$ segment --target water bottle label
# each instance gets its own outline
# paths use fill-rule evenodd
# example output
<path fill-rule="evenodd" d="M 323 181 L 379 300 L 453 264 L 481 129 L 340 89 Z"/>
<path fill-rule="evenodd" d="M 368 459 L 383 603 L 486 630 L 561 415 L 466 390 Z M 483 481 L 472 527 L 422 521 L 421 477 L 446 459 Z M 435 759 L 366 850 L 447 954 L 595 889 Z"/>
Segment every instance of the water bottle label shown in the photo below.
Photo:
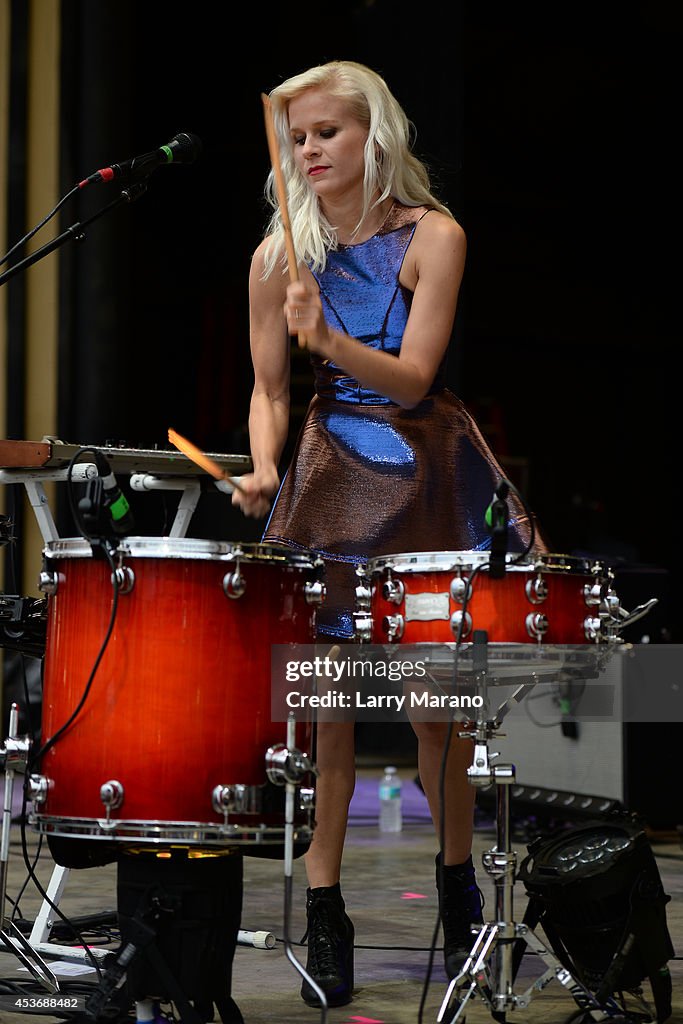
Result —
<path fill-rule="evenodd" d="M 379 800 L 392 800 L 399 799 L 401 794 L 401 787 L 394 785 L 380 785 L 379 790 Z"/>

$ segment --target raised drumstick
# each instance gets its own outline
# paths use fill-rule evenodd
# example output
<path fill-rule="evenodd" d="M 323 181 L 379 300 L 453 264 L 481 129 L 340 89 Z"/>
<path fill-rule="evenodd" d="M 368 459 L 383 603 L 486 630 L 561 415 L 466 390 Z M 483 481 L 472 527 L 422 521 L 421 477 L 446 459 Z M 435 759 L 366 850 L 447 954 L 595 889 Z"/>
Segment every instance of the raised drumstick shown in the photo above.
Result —
<path fill-rule="evenodd" d="M 168 440 L 197 465 L 218 480 L 224 480 L 240 492 L 244 490 L 236 479 L 228 474 L 221 466 L 203 452 L 191 442 L 171 428 L 168 428 Z"/>
<path fill-rule="evenodd" d="M 265 126 L 270 158 L 275 180 L 278 203 L 282 220 L 284 232 L 289 275 L 292 282 L 297 282 L 299 279 L 298 268 L 287 204 L 286 188 L 281 167 L 278 142 L 273 117 L 271 100 L 265 93 L 261 94 L 264 110 Z M 298 345 L 302 348 L 306 348 L 306 340 L 303 332 L 298 332 Z"/>

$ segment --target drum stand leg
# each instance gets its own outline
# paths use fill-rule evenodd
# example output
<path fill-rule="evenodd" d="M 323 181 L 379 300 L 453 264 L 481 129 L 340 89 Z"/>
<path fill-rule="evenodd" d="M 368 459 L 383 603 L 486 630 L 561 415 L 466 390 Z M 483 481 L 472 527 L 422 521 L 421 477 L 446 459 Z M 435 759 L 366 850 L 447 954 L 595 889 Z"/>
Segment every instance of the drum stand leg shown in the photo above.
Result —
<path fill-rule="evenodd" d="M 18 737 L 18 704 L 12 703 L 9 718 L 9 734 L 0 753 L 5 767 L 4 799 L 2 821 L 2 837 L 0 843 L 0 940 L 10 952 L 16 956 L 35 978 L 40 983 L 50 992 L 60 991 L 57 978 L 23 934 L 5 914 L 9 844 L 15 773 L 17 769 L 24 771 L 27 763 L 30 740 L 26 737 Z"/>
<path fill-rule="evenodd" d="M 295 797 L 297 786 L 305 772 L 317 773 L 315 767 L 310 763 L 307 757 L 296 750 L 296 724 L 294 716 L 290 714 L 287 723 L 286 746 L 271 747 L 267 754 L 268 774 L 271 781 L 276 784 L 285 785 L 285 829 L 284 852 L 284 916 L 283 929 L 285 954 L 295 969 L 308 983 L 319 997 L 321 1010 L 320 1019 L 322 1024 L 327 1020 L 327 1000 L 323 991 L 298 960 L 293 951 L 290 935 L 293 875 L 294 823 Z"/>
<path fill-rule="evenodd" d="M 477 630 L 474 635 L 474 666 L 477 692 L 483 702 L 477 713 L 476 730 L 461 734 L 463 738 L 473 738 L 475 743 L 473 762 L 468 771 L 469 782 L 476 786 L 496 785 L 496 845 L 482 855 L 482 864 L 495 883 L 495 921 L 480 926 L 469 955 L 460 973 L 450 981 L 437 1017 L 438 1024 L 454 1024 L 463 1020 L 468 1001 L 475 996 L 480 997 L 492 1013 L 493 1019 L 504 1024 L 507 1012 L 527 1007 L 533 995 L 541 991 L 554 979 L 568 989 L 578 1006 L 597 1022 L 617 1017 L 623 1020 L 623 1011 L 611 999 L 603 1005 L 570 973 L 541 938 L 527 925 L 515 922 L 513 915 L 513 894 L 517 857 L 511 845 L 510 814 L 510 787 L 515 783 L 515 767 L 511 764 L 491 764 L 497 753 L 489 754 L 488 743 L 499 731 L 501 721 L 515 703 L 537 684 L 533 674 L 530 682 L 524 683 L 499 707 L 493 718 L 488 718 L 488 698 L 487 633 Z M 515 972 L 514 952 L 518 942 L 523 943 L 546 964 L 546 969 L 526 990 L 519 994 L 514 991 Z"/>

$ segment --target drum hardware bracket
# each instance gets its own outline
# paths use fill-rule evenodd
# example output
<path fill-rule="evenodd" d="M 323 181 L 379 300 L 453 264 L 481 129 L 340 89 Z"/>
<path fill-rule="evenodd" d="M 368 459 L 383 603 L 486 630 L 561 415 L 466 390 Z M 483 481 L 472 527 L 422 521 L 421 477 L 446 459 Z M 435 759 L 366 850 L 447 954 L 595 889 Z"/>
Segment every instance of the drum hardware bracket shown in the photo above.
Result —
<path fill-rule="evenodd" d="M 276 744 L 268 748 L 266 755 L 266 772 L 269 780 L 276 785 L 283 785 L 289 783 L 295 785 L 299 784 L 305 774 L 311 773 L 316 776 L 319 774 L 317 769 L 312 763 L 307 755 L 301 752 L 294 747 L 290 748 L 284 744 Z"/>
<path fill-rule="evenodd" d="M 516 872 L 517 856 L 512 846 L 510 823 L 510 793 L 516 774 L 513 764 L 492 764 L 500 752 L 489 752 L 488 743 L 493 737 L 502 735 L 499 730 L 504 717 L 538 682 L 534 674 L 500 705 L 493 718 L 488 718 L 488 634 L 478 629 L 474 634 L 476 691 L 482 698 L 474 729 L 459 733 L 459 737 L 474 740 L 473 760 L 466 773 L 473 786 L 483 787 L 494 783 L 496 787 L 496 845 L 482 854 L 483 866 L 495 885 L 495 920 L 472 928 L 474 939 L 470 953 L 459 974 L 450 980 L 437 1016 L 437 1024 L 455 1024 L 464 1020 L 467 1004 L 474 995 L 480 997 L 497 1019 L 505 1019 L 505 1011 L 526 1008 L 532 997 L 555 979 L 567 988 L 581 1009 L 593 1011 L 595 1021 L 619 1016 L 621 1010 L 612 999 L 603 1005 L 570 973 L 538 935 L 527 925 L 515 921 L 513 915 L 513 892 Z M 546 969 L 523 993 L 513 992 L 516 972 L 514 954 L 518 942 L 522 942 L 545 963 Z"/>
<path fill-rule="evenodd" d="M 324 600 L 326 593 L 326 584 L 321 580 L 306 581 L 304 585 L 304 598 L 307 604 L 312 605 L 320 605 Z"/>
<path fill-rule="evenodd" d="M 245 578 L 240 572 L 239 562 L 237 559 L 235 571 L 224 576 L 222 584 L 224 594 L 231 599 L 238 599 L 244 595 L 246 588 L 246 582 Z"/>
<path fill-rule="evenodd" d="M 192 517 L 195 511 L 201 495 L 201 485 L 199 481 L 193 478 L 179 477 L 166 478 L 147 473 L 132 473 L 129 481 L 131 490 L 139 492 L 154 490 L 183 490 L 169 535 L 171 537 L 185 537 Z"/>
<path fill-rule="evenodd" d="M 234 785 L 218 785 L 214 787 L 212 794 L 212 805 L 216 813 L 223 814 L 225 827 L 228 827 L 229 813 L 241 813 L 246 810 L 247 802 L 247 787 L 241 783 Z"/>
<path fill-rule="evenodd" d="M 404 617 L 400 614 L 384 616 L 382 622 L 382 627 L 386 635 L 387 641 L 390 643 L 402 637 L 404 632 Z"/>
<path fill-rule="evenodd" d="M 60 539 L 58 531 L 48 503 L 48 499 L 42 482 L 50 481 L 66 481 L 68 477 L 68 468 L 51 468 L 53 469 L 25 470 L 0 469 L 0 484 L 10 484 L 23 483 L 27 496 L 43 538 L 46 543 Z M 71 478 L 72 482 L 85 482 L 97 476 L 97 466 L 93 463 L 79 463 L 72 467 Z"/>
<path fill-rule="evenodd" d="M 134 571 L 131 567 L 119 565 L 112 574 L 112 582 L 116 587 L 119 595 L 128 595 L 133 591 L 135 584 L 135 575 Z"/>
<path fill-rule="evenodd" d="M 463 638 L 468 637 L 472 629 L 472 617 L 469 612 L 465 612 L 463 617 L 463 611 L 455 611 L 450 618 L 450 625 L 452 633 L 457 638 L 459 634 Z"/>
<path fill-rule="evenodd" d="M 100 786 L 100 799 L 105 808 L 106 816 L 106 824 L 109 828 L 114 824 L 111 820 L 111 812 L 119 807 L 123 804 L 124 796 L 124 788 L 122 783 L 117 780 L 109 780 Z"/>
<path fill-rule="evenodd" d="M 631 612 L 627 612 L 623 609 L 619 608 L 619 614 L 622 619 L 616 619 L 614 615 L 610 615 L 611 622 L 606 625 L 615 629 L 618 624 L 619 630 L 629 626 L 643 617 L 658 603 L 658 598 L 653 598 L 638 606 Z"/>

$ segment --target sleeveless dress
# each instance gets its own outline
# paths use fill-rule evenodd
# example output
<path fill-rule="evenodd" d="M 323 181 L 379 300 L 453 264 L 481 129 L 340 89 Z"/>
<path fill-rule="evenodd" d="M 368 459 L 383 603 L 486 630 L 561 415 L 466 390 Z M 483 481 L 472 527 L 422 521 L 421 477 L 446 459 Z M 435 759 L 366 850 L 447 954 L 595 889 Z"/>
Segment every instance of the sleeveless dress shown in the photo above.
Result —
<path fill-rule="evenodd" d="M 356 567 L 371 558 L 402 552 L 483 551 L 492 545 L 485 517 L 497 486 L 505 475 L 474 420 L 461 401 L 444 386 L 443 363 L 428 395 L 415 408 L 407 409 L 363 387 L 339 367 L 311 355 L 316 388 L 263 535 L 263 541 L 319 554 L 325 561 L 326 600 L 316 615 L 318 634 L 343 641 L 353 639 Z M 370 347 L 398 355 L 413 295 L 399 283 L 400 268 L 418 222 L 429 210 L 425 207 L 407 208 L 396 202 L 378 233 L 358 245 L 341 245 L 329 254 L 325 270 L 316 276 L 327 323 Z M 508 551 L 521 552 L 526 548 L 532 531 L 522 504 L 509 494 Z"/>

